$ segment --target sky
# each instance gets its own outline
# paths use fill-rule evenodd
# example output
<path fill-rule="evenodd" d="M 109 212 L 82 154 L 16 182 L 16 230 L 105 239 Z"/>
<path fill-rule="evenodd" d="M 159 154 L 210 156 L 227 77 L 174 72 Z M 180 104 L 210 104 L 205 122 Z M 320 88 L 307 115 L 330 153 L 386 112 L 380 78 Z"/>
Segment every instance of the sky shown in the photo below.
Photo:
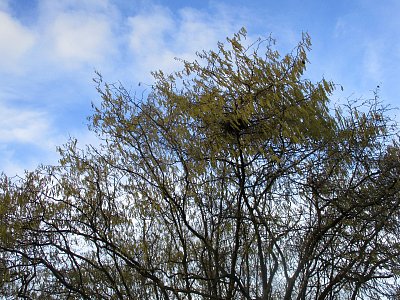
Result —
<path fill-rule="evenodd" d="M 110 83 L 121 82 L 128 90 L 140 89 L 139 82 L 152 84 L 151 71 L 162 69 L 166 73 L 180 70 L 182 66 L 175 58 L 194 60 L 196 51 L 215 49 L 217 42 L 230 37 L 242 27 L 247 28 L 249 40 L 272 35 L 277 41 L 276 47 L 284 54 L 292 50 L 301 39 L 302 32 L 308 32 L 312 40 L 312 50 L 309 54 L 310 61 L 305 76 L 315 81 L 325 78 L 343 86 L 344 90 L 333 94 L 332 101 L 373 97 L 373 91 L 378 85 L 381 100 L 394 108 L 400 106 L 400 1 L 396 0 L 263 0 L 179 1 L 145 0 L 0 0 L 0 171 L 10 176 L 21 174 L 26 170 L 34 170 L 39 164 L 56 164 L 58 159 L 56 147 L 66 143 L 70 137 L 76 137 L 81 144 L 97 144 L 96 138 L 87 128 L 87 117 L 92 113 L 91 103 L 101 103 L 93 81 L 96 70 L 101 73 L 105 81 Z"/>

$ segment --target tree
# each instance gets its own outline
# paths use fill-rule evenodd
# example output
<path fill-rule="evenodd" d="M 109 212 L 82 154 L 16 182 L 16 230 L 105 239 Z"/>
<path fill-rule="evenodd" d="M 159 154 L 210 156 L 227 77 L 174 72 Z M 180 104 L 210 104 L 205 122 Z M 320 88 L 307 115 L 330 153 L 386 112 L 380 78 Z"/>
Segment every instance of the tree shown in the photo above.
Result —
<path fill-rule="evenodd" d="M 336 85 L 323 79 L 315 84 L 304 78 L 311 38 L 306 33 L 293 52 L 282 57 L 275 51 L 273 39 L 259 40 L 247 46 L 244 28 L 225 44 L 219 42 L 218 50 L 198 53 L 198 60 L 191 62 L 183 61 L 184 70 L 167 76 L 161 71 L 154 73 L 155 81 L 149 93 L 139 99 L 120 86 L 105 84 L 100 75 L 96 81 L 102 100 L 100 108 L 95 105 L 90 127 L 102 141 L 99 147 L 89 146 L 80 150 L 75 139 L 59 149 L 61 157 L 59 166 L 41 167 L 19 179 L 2 176 L 1 191 L 0 269 L 2 273 L 1 292 L 3 297 L 38 299 L 370 299 L 398 297 L 399 256 L 400 164 L 396 131 L 377 95 L 371 100 L 333 107 L 328 100 Z"/>

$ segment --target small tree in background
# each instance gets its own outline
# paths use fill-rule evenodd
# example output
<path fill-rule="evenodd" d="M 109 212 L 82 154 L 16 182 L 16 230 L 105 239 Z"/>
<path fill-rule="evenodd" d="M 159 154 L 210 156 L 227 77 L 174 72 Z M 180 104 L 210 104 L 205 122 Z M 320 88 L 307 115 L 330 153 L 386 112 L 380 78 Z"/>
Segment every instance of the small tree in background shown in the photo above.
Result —
<path fill-rule="evenodd" d="M 335 84 L 323 79 L 316 84 L 304 78 L 310 39 L 306 33 L 292 53 L 282 57 L 274 49 L 272 39 L 260 40 L 246 47 L 246 31 L 242 30 L 227 40 L 229 47 L 219 42 L 218 50 L 198 53 L 198 61 L 183 61 L 184 69 L 174 74 L 154 73 L 155 81 L 147 97 L 138 100 L 122 87 L 104 84 L 100 76 L 96 82 L 103 100 L 100 107 L 95 107 L 90 128 L 103 140 L 99 147 L 88 146 L 81 151 L 74 140 L 60 149 L 60 165 L 40 168 L 18 181 L 3 176 L 0 191 L 0 247 L 1 295 L 6 298 L 54 299 L 375 299 L 379 297 L 396 298 L 399 271 L 400 161 L 398 144 L 393 140 L 395 130 L 378 98 L 362 103 L 356 102 L 332 109 L 327 105 Z"/>

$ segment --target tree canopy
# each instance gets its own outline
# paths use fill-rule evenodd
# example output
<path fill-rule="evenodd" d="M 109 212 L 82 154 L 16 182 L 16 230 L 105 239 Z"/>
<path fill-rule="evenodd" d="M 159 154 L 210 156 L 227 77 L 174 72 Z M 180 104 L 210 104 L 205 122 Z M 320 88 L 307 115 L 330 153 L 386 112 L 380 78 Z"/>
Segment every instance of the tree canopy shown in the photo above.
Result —
<path fill-rule="evenodd" d="M 271 37 L 249 43 L 244 28 L 214 50 L 198 52 L 195 62 L 181 61 L 183 70 L 172 74 L 154 73 L 154 85 L 139 98 L 121 86 L 104 83 L 100 75 L 96 80 L 102 101 L 90 118 L 90 127 L 101 140 L 100 145 L 81 148 L 75 139 L 59 148 L 60 160 L 58 166 L 43 166 L 19 179 L 2 175 L 0 185 L 0 294 L 3 298 L 50 299 L 374 299 L 398 299 L 400 266 L 400 155 L 396 127 L 375 92 L 371 100 L 355 101 L 335 105 L 329 100 L 336 85 L 324 79 L 316 83 L 305 78 L 311 41 L 306 33 L 291 53 L 280 56 Z"/>

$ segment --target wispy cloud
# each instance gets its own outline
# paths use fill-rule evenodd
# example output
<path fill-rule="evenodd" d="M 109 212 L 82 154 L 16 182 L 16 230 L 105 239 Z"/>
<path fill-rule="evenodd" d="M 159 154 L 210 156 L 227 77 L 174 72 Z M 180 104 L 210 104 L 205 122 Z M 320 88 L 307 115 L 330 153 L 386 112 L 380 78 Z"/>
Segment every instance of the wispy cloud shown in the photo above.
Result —
<path fill-rule="evenodd" d="M 0 103 L 0 143 L 16 142 L 19 143 L 29 143 L 37 145 L 47 145 L 44 142 L 50 133 L 50 118 L 46 113 L 33 110 L 29 110 L 6 105 L 7 104 Z"/>
<path fill-rule="evenodd" d="M 0 102 L 0 172 L 4 172 L 12 176 L 16 174 L 23 174 L 25 169 L 33 169 L 39 164 L 38 159 L 39 155 L 41 163 L 45 163 L 54 161 L 55 155 L 54 132 L 53 132 L 51 119 L 47 113 L 32 109 L 24 108 L 10 105 Z"/>
<path fill-rule="evenodd" d="M 50 47 L 53 59 L 60 63 L 66 68 L 77 67 L 83 64 L 92 66 L 101 62 L 109 54 L 112 49 L 112 37 L 110 25 L 105 18 L 93 16 L 89 18 L 83 14 L 79 13 L 70 13 L 68 14 L 60 14 L 49 27 L 50 43 Z"/>
<path fill-rule="evenodd" d="M 239 25 L 233 19 L 225 18 L 218 18 L 220 14 L 218 10 L 211 14 L 206 14 L 201 11 L 189 8 L 185 8 L 175 12 L 172 12 L 167 8 L 159 6 L 154 6 L 149 10 L 144 11 L 134 16 L 128 18 L 128 23 L 130 27 L 130 33 L 128 37 L 130 49 L 132 52 L 135 66 L 140 68 L 140 74 L 143 74 L 160 69 L 167 72 L 176 71 L 177 63 L 174 58 L 178 58 L 190 60 L 195 59 L 195 51 L 207 50 L 215 47 L 217 41 L 224 41 L 225 38 L 240 29 Z"/>
<path fill-rule="evenodd" d="M 21 67 L 29 51 L 34 46 L 35 40 L 35 36 L 34 32 L 25 27 L 15 19 L 4 11 L 0 11 L 0 71 L 7 72 L 22 72 Z"/>

